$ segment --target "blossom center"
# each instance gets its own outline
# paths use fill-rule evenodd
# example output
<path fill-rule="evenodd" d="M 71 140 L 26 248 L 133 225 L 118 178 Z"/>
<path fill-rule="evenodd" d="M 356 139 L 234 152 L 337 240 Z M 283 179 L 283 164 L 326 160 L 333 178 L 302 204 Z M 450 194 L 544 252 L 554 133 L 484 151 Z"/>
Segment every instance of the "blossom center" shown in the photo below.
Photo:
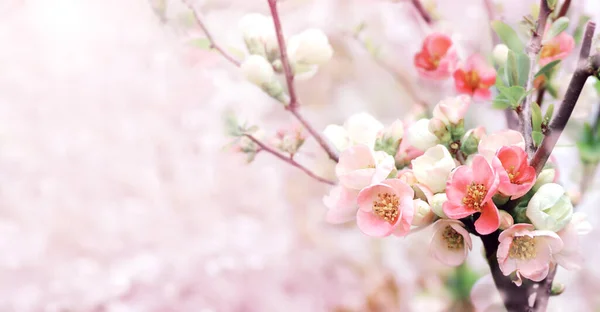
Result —
<path fill-rule="evenodd" d="M 535 246 L 536 241 L 534 237 L 526 236 L 518 236 L 514 238 L 509 250 L 509 257 L 515 259 L 526 260 L 535 258 L 537 254 Z"/>
<path fill-rule="evenodd" d="M 378 194 L 378 199 L 373 202 L 373 212 L 378 216 L 384 220 L 392 224 L 396 222 L 398 218 L 399 212 L 398 208 L 399 204 L 399 198 L 394 194 L 384 193 L 382 194 Z"/>
<path fill-rule="evenodd" d="M 450 226 L 447 226 L 444 230 L 442 234 L 443 239 L 444 239 L 447 244 L 448 249 L 455 250 L 461 249 L 464 248 L 464 240 L 463 236 Z"/>
<path fill-rule="evenodd" d="M 477 72 L 475 71 L 469 71 L 471 72 L 467 72 L 465 76 L 465 81 L 468 86 L 472 89 L 476 89 L 479 87 L 480 83 L 480 78 Z"/>
<path fill-rule="evenodd" d="M 545 58 L 552 57 L 560 53 L 560 45 L 558 44 L 547 44 L 543 46 L 541 51 L 540 54 L 540 58 Z"/>
<path fill-rule="evenodd" d="M 480 211 L 482 207 L 483 201 L 487 192 L 486 187 L 482 184 L 475 183 L 473 182 L 467 187 L 467 191 L 465 195 L 462 200 L 463 205 L 476 211 Z"/>

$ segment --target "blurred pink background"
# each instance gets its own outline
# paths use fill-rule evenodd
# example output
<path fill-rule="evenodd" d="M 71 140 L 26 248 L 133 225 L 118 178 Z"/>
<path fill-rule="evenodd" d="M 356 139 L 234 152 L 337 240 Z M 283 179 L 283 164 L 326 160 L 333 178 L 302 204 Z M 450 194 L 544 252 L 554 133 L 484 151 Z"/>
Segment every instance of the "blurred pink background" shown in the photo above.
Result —
<path fill-rule="evenodd" d="M 229 142 L 223 130 L 223 113 L 230 111 L 271 133 L 291 121 L 280 105 L 242 78 L 240 72 L 217 54 L 187 45 L 185 40 L 202 35 L 185 24 L 185 8 L 179 1 L 166 1 L 166 23 L 162 23 L 152 9 L 159 2 L 144 0 L 5 0 L 0 3 L 0 311 L 105 311 L 109 312 L 158 311 L 446 311 L 451 305 L 450 294 L 441 281 L 451 270 L 427 256 L 428 233 L 424 231 L 405 238 L 371 239 L 351 226 L 326 225 L 322 197 L 328 189 L 268 155 L 259 155 L 254 163 L 246 166 L 244 157 L 222 148 Z M 284 29 L 292 33 L 312 26 L 324 29 L 335 51 L 333 59 L 311 80 L 297 82 L 305 114 L 320 131 L 329 123 L 340 123 L 353 112 L 366 111 L 386 122 L 402 117 L 415 104 L 411 92 L 432 105 L 449 91 L 446 85 L 427 86 L 417 79 L 411 60 L 427 30 L 408 1 L 326 0 L 281 0 Z M 423 1 L 440 20 L 439 26 L 470 50 L 488 54 L 492 46 L 483 0 Z M 584 240 L 587 264 L 581 272 L 560 271 L 557 279 L 568 285 L 564 294 L 551 300 L 552 311 L 597 311 L 600 301 L 593 290 L 600 286 L 600 271 L 594 264 L 600 260 L 596 230 Z M 194 2 L 219 43 L 244 51 L 236 21 L 248 12 L 268 13 L 266 0 L 208 0 Z M 381 67 L 350 33 L 362 21 L 368 25 L 363 35 L 379 47 L 387 66 L 410 82 L 408 87 L 399 85 L 386 69 Z M 574 189 L 580 172 L 574 147 L 557 149 L 565 185 Z M 532 1 L 497 1 L 497 15 L 514 25 L 531 10 Z M 491 111 L 489 103 L 482 103 L 471 111 L 471 122 L 483 121 L 490 132 L 505 127 L 500 112 Z M 322 175 L 332 175 L 332 166 L 309 139 L 305 148 L 315 156 L 302 159 Z M 578 210 L 589 213 L 592 224 L 598 227 L 596 183 Z M 572 16 L 600 12 L 598 0 L 573 1 Z M 468 263 L 480 274 L 488 272 L 478 239 Z"/>

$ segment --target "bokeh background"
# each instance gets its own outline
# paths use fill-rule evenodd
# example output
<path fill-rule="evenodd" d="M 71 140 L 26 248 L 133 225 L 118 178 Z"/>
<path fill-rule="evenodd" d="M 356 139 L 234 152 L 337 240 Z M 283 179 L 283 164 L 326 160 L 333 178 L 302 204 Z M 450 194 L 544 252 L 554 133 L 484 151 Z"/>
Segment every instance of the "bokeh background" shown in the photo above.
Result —
<path fill-rule="evenodd" d="M 293 121 L 280 105 L 244 79 L 236 68 L 216 54 L 189 42 L 203 36 L 179 0 L 1 0 L 0 5 L 0 311 L 96 312 L 347 311 L 470 311 L 468 298 L 456 295 L 465 281 L 456 278 L 456 272 L 427 257 L 427 230 L 404 238 L 371 239 L 352 226 L 326 225 L 322 197 L 329 189 L 269 155 L 260 155 L 248 166 L 244 156 L 224 148 L 230 140 L 225 134 L 223 116 L 231 112 L 271 133 Z M 340 123 L 352 113 L 367 111 L 385 122 L 404 117 L 419 100 L 433 105 L 452 91 L 448 84 L 431 84 L 418 79 L 411 60 L 429 29 L 406 1 L 334 0 L 280 0 L 285 32 L 292 34 L 313 26 L 325 30 L 335 51 L 334 58 L 311 79 L 297 82 L 305 116 L 321 131 L 328 123 Z M 469 51 L 490 54 L 492 44 L 487 11 L 483 0 L 422 0 L 439 21 L 436 27 L 449 33 Z M 554 311 L 598 311 L 600 300 L 595 291 L 600 285 L 599 253 L 596 230 L 582 241 L 587 261 L 582 272 L 559 271 L 557 279 L 567 285 L 565 293 L 550 300 Z M 268 13 L 267 0 L 202 0 L 193 2 L 219 43 L 243 54 L 243 42 L 236 22 L 247 12 Z M 557 151 L 563 184 L 576 191 L 581 172 L 573 142 L 566 137 Z M 515 25 L 531 10 L 535 0 L 495 1 L 495 16 Z M 480 102 L 470 111 L 471 125 L 484 124 L 490 132 L 504 127 L 503 114 L 490 110 L 490 103 Z M 303 161 L 323 175 L 331 175 L 333 167 L 309 139 Z M 579 208 L 598 229 L 598 186 L 593 181 Z M 574 20 L 583 15 L 600 16 L 600 0 L 573 0 L 570 16 Z M 468 274 L 480 276 L 488 272 L 478 242 L 469 258 Z M 359 24 L 367 25 L 358 37 L 353 32 Z"/>

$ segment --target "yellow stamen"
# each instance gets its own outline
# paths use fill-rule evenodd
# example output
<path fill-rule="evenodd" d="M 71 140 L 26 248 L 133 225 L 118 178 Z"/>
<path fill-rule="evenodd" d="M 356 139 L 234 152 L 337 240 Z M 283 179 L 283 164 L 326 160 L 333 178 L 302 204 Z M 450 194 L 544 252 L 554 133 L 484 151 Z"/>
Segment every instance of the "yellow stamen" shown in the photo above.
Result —
<path fill-rule="evenodd" d="M 398 197 L 394 194 L 385 193 L 383 194 L 378 194 L 378 200 L 374 200 L 372 208 L 374 213 L 384 220 L 392 224 L 393 224 L 397 221 L 399 213 L 398 207 L 399 205 L 399 201 Z"/>
<path fill-rule="evenodd" d="M 527 260 L 535 258 L 537 254 L 536 247 L 536 240 L 534 237 L 526 236 L 518 236 L 514 238 L 509 250 L 509 257 L 514 259 Z"/>

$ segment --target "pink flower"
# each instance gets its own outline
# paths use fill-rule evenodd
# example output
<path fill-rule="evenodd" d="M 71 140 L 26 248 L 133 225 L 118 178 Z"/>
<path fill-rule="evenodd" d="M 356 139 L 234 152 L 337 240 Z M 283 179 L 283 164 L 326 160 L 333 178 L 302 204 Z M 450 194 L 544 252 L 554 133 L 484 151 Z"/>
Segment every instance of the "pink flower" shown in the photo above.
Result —
<path fill-rule="evenodd" d="M 515 224 L 500 234 L 499 239 L 500 244 L 497 251 L 497 254 L 499 266 L 504 275 L 507 276 L 516 271 L 516 284 L 521 286 L 521 276 L 529 279 L 533 281 L 541 281 L 547 276 L 553 255 L 563 249 L 563 242 L 557 234 L 551 231 L 541 230 L 535 230 L 532 224 Z"/>
<path fill-rule="evenodd" d="M 512 198 L 518 198 L 524 195 L 532 188 L 536 181 L 536 173 L 534 168 L 528 164 L 528 157 L 526 153 L 522 148 L 515 146 L 505 146 L 498 151 L 496 156 L 497 158 L 493 160 L 494 167 L 499 177 L 499 184 L 498 189 L 501 194 L 508 196 L 512 196 Z"/>
<path fill-rule="evenodd" d="M 513 130 L 504 130 L 489 135 L 482 138 L 478 146 L 478 150 L 479 154 L 483 155 L 488 161 L 492 161 L 498 150 L 504 146 L 516 146 L 522 149 L 526 148 L 525 147 L 524 138 L 520 132 Z"/>
<path fill-rule="evenodd" d="M 458 57 L 450 37 L 439 33 L 434 33 L 427 36 L 424 41 L 421 50 L 414 56 L 414 63 L 420 75 L 426 78 L 440 80 L 448 78 L 454 69 L 458 60 Z"/>
<path fill-rule="evenodd" d="M 451 219 L 460 219 L 477 213 L 481 213 L 475 224 L 476 231 L 481 234 L 486 235 L 491 233 L 498 229 L 500 222 L 498 209 L 492 201 L 492 197 L 496 192 L 499 183 L 498 177 L 489 163 L 480 155 L 475 155 L 472 164 L 472 168 L 468 166 L 459 166 L 451 175 L 447 183 L 446 192 L 448 199 L 443 206 L 444 213 Z"/>
<path fill-rule="evenodd" d="M 561 60 L 567 57 L 574 48 L 575 44 L 574 39 L 572 36 L 565 32 L 561 32 L 560 34 L 544 44 L 540 52 L 540 65 L 543 66 L 553 61 L 557 60 Z"/>
<path fill-rule="evenodd" d="M 459 95 L 459 96 L 447 98 L 441 101 L 434 107 L 433 112 L 433 118 L 438 119 L 444 122 L 444 124 L 458 124 L 464 117 L 471 103 L 471 97 L 464 95 Z"/>
<path fill-rule="evenodd" d="M 360 190 L 372 184 L 383 181 L 392 171 L 395 167 L 395 163 L 393 157 L 382 151 L 374 152 L 365 145 L 360 144 L 345 149 L 340 155 L 338 164 L 336 166 L 336 173 L 341 185 L 349 189 Z"/>
<path fill-rule="evenodd" d="M 355 219 L 358 208 L 356 201 L 358 194 L 358 190 L 349 189 L 339 185 L 330 190 L 330 194 L 323 198 L 323 202 L 328 209 L 326 216 L 326 221 L 333 224 L 338 224 L 347 222 Z"/>
<path fill-rule="evenodd" d="M 430 247 L 429 251 L 431 255 L 444 264 L 452 266 L 457 266 L 463 263 L 472 247 L 472 242 L 468 231 L 464 228 L 464 224 L 459 220 L 440 219 L 433 224 L 433 235 L 430 242 Z"/>
<path fill-rule="evenodd" d="M 414 211 L 413 201 L 414 193 L 412 188 L 398 179 L 389 179 L 380 183 L 372 185 L 359 192 L 357 200 L 359 208 L 357 215 L 357 224 L 363 233 L 371 236 L 380 237 L 388 236 L 392 234 L 403 236 L 409 233 Z"/>
<path fill-rule="evenodd" d="M 591 225 L 587 220 L 587 216 L 584 214 L 579 212 L 575 212 L 572 217 L 571 222 L 556 234 L 560 237 L 564 244 L 564 248 L 558 253 L 553 256 L 556 262 L 568 270 L 580 268 L 583 261 L 580 248 L 579 236 L 587 234 L 592 230 Z"/>
<path fill-rule="evenodd" d="M 458 92 L 462 94 L 466 94 L 483 99 L 489 99 L 491 96 L 491 91 L 488 89 L 495 84 L 496 78 L 496 70 L 490 65 L 488 65 L 484 58 L 478 54 L 472 54 L 467 60 L 465 65 L 461 68 L 457 69 L 454 73 L 455 86 Z"/>

